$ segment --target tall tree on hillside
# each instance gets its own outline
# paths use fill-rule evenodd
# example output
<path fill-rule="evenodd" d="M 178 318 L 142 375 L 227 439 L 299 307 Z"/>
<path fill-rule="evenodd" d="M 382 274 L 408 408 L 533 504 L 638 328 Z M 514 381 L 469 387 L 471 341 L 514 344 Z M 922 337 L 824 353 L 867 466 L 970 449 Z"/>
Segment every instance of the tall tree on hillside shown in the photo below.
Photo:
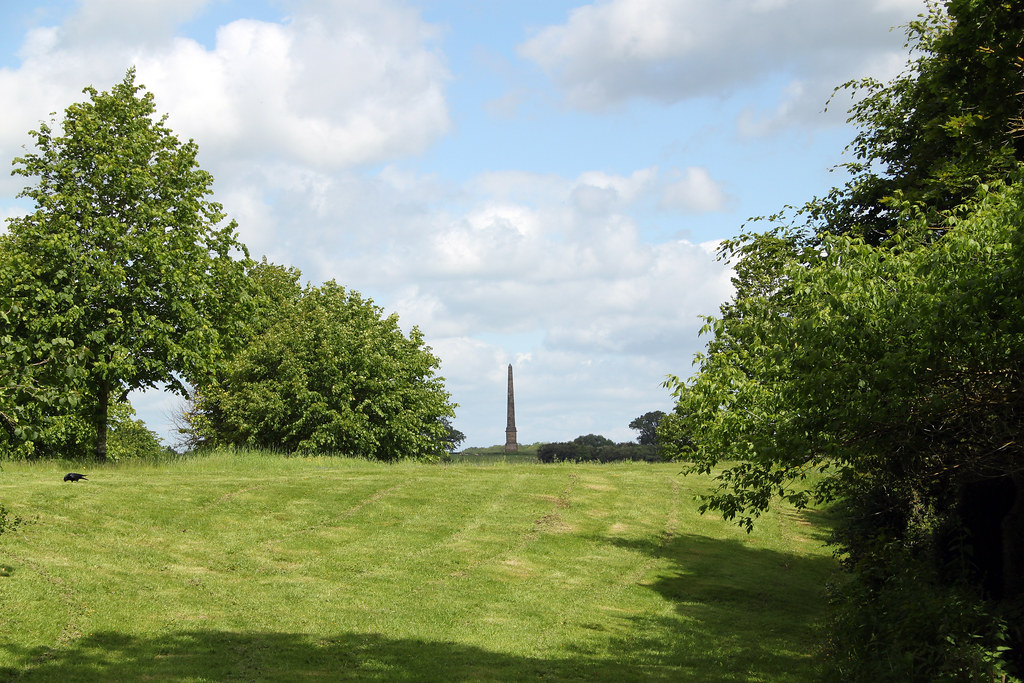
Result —
<path fill-rule="evenodd" d="M 246 300 L 244 262 L 235 258 L 248 255 L 235 237 L 235 222 L 225 224 L 221 206 L 209 200 L 213 178 L 198 167 L 196 143 L 181 143 L 165 125 L 166 117 L 156 118 L 153 96 L 136 83 L 134 70 L 129 70 L 124 80 L 105 93 L 86 87 L 90 100 L 68 106 L 61 124 L 42 124 L 32 134 L 36 149 L 15 160 L 15 174 L 36 180 L 20 194 L 36 202 L 33 213 L 9 221 L 8 297 L 17 304 L 9 314 L 13 340 L 31 349 L 60 339 L 68 340 L 78 355 L 65 374 L 68 391 L 79 391 L 95 431 L 94 455 L 105 460 L 109 404 L 133 390 L 166 382 L 173 391 L 184 392 L 183 381 L 207 374 L 222 356 L 244 314 Z"/>

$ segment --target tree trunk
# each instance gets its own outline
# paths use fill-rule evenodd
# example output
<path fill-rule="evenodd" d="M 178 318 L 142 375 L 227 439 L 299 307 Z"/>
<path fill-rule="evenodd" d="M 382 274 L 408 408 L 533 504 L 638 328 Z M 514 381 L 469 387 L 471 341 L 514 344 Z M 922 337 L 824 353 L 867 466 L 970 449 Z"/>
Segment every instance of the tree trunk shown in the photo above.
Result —
<path fill-rule="evenodd" d="M 99 384 L 94 416 L 94 422 L 96 433 L 96 440 L 94 457 L 98 461 L 106 461 L 107 457 L 107 429 L 109 406 L 109 401 L 110 385 L 108 379 L 101 379 Z"/>

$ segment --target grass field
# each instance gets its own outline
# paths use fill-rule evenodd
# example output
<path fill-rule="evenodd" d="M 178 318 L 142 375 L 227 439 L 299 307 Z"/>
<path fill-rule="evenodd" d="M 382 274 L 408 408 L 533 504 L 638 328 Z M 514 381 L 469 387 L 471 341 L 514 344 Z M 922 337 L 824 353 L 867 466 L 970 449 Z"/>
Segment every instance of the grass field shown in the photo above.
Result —
<path fill-rule="evenodd" d="M 456 453 L 450 456 L 451 462 L 456 463 L 484 464 L 507 463 L 538 463 L 538 453 L 541 443 L 520 444 L 517 451 L 509 453 L 504 451 L 504 444 L 487 447 L 470 447 L 460 453 Z"/>
<path fill-rule="evenodd" d="M 0 679 L 61 681 L 90 680 L 226 681 L 233 680 L 586 680 L 803 681 L 813 679 L 818 624 L 823 616 L 823 586 L 834 566 L 812 514 L 784 510 L 771 514 L 752 535 L 711 516 L 697 515 L 694 497 L 707 481 L 678 475 L 679 464 L 540 465 L 536 464 L 379 464 L 343 459 L 222 454 L 159 465 L 126 464 L 87 468 L 89 482 L 62 483 L 66 465 L 7 463 L 0 475 L 0 501 L 26 522 L 0 538 Z"/>

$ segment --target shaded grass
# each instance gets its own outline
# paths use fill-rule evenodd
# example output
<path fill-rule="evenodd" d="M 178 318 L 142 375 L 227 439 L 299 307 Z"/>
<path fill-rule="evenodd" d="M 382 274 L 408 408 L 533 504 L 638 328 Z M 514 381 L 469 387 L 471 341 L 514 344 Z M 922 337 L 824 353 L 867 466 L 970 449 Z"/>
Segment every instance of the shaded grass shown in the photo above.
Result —
<path fill-rule="evenodd" d="M 0 677 L 21 680 L 293 680 L 309 677 L 362 680 L 617 680 L 800 681 L 812 679 L 817 624 L 823 613 L 822 585 L 834 564 L 807 515 L 785 510 L 768 515 L 753 536 L 717 519 L 697 514 L 694 496 L 708 480 L 678 476 L 678 464 L 543 465 L 381 464 L 333 458 L 288 458 L 257 454 L 218 455 L 161 465 L 114 465 L 88 470 L 90 482 L 63 484 L 66 468 L 52 463 L 6 465 L 0 477 L 0 500 L 28 522 L 0 539 L 0 610 Z"/>

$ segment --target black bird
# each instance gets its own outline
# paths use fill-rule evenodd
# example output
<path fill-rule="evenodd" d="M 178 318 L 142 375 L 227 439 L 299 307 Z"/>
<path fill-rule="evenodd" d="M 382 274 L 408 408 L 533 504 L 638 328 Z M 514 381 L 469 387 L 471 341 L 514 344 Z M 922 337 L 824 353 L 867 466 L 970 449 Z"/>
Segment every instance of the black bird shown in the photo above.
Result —
<path fill-rule="evenodd" d="M 87 480 L 86 476 L 82 474 L 72 472 L 68 473 L 64 476 L 64 481 L 78 482 L 80 480 Z"/>

